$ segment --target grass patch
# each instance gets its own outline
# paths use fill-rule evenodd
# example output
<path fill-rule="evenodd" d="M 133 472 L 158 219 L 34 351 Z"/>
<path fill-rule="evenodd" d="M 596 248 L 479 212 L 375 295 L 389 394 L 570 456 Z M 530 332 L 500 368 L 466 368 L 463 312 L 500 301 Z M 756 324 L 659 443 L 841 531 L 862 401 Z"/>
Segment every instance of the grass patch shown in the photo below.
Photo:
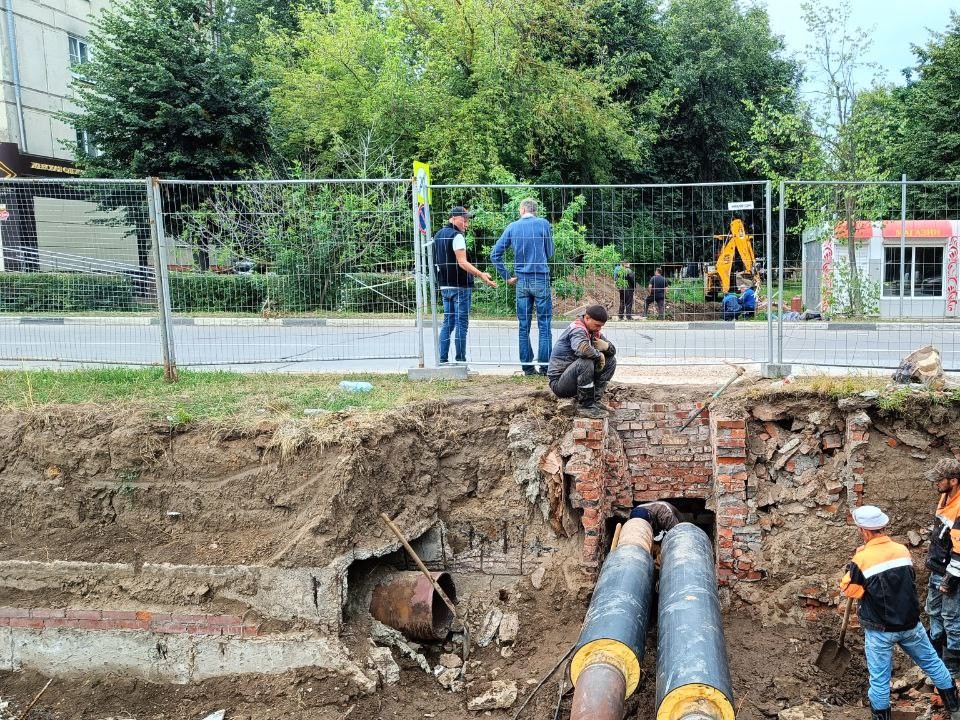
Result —
<path fill-rule="evenodd" d="M 293 375 L 212 371 L 182 371 L 176 384 L 164 383 L 162 369 L 134 369 L 110 368 L 61 372 L 49 370 L 0 372 L 0 407 L 13 409 L 60 405 L 93 404 L 141 411 L 152 417 L 167 419 L 174 426 L 183 426 L 196 421 L 234 419 L 255 420 L 278 415 L 302 416 L 307 409 L 333 412 L 351 410 L 375 412 L 389 410 L 420 401 L 439 400 L 446 397 L 480 394 L 485 387 L 496 387 L 501 394 L 505 385 L 534 388 L 545 384 L 540 378 L 483 376 L 459 380 L 442 380 L 427 382 L 409 382 L 405 375 L 373 374 L 313 374 Z M 340 380 L 371 381 L 374 390 L 366 393 L 344 391 L 339 388 Z"/>
<path fill-rule="evenodd" d="M 834 398 L 849 397 L 869 390 L 873 390 L 882 393 L 885 387 L 889 384 L 889 380 L 883 377 L 861 376 L 842 376 L 818 375 L 810 377 L 797 379 L 797 384 L 802 388 L 807 388 L 819 394 Z"/>

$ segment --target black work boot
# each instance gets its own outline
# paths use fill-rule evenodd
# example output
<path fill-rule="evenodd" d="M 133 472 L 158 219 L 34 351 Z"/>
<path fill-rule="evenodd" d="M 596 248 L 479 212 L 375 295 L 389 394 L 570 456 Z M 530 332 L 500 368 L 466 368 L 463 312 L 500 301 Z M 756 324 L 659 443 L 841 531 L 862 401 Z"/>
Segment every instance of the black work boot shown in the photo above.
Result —
<path fill-rule="evenodd" d="M 591 385 L 584 387 L 578 387 L 577 392 L 577 399 L 578 403 L 577 416 L 584 417 L 595 419 L 602 419 L 607 417 L 608 413 L 596 404 L 596 396 L 595 385 Z"/>
<path fill-rule="evenodd" d="M 891 711 L 889 707 L 885 709 L 881 710 L 874 709 L 871 705 L 871 720 L 891 720 Z"/>
<path fill-rule="evenodd" d="M 943 649 L 943 661 L 954 680 L 957 680 L 960 675 L 960 651 L 947 648 Z"/>
<path fill-rule="evenodd" d="M 938 689 L 937 691 L 943 701 L 944 706 L 949 713 L 951 720 L 960 720 L 960 696 L 958 696 L 958 689 L 955 681 L 951 688 L 943 689 Z"/>
<path fill-rule="evenodd" d="M 608 412 L 613 411 L 613 408 L 603 402 L 603 396 L 606 389 L 607 383 L 595 382 L 594 389 L 594 393 L 595 403 L 602 409 Z"/>

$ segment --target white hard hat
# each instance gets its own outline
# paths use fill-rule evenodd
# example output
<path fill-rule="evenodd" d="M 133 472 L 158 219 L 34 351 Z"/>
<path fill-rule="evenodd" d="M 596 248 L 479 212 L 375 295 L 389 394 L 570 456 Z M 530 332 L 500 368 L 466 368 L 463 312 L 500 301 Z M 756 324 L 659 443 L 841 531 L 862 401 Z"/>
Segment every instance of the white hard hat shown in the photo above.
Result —
<path fill-rule="evenodd" d="M 889 517 L 878 507 L 871 505 L 866 505 L 854 509 L 852 514 L 854 521 L 858 527 L 870 530 L 878 530 L 887 526 L 889 522 Z"/>

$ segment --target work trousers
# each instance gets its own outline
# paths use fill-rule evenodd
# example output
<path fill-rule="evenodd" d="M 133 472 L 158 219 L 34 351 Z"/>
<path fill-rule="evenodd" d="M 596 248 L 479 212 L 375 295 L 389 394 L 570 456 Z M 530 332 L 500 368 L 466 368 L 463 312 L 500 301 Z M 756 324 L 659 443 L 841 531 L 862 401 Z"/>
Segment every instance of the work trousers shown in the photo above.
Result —
<path fill-rule="evenodd" d="M 625 315 L 627 320 L 632 320 L 634 309 L 634 300 L 635 288 L 618 288 L 619 298 L 618 319 L 623 320 Z"/>
<path fill-rule="evenodd" d="M 869 676 L 868 696 L 872 707 L 876 710 L 883 710 L 890 707 L 890 682 L 893 664 L 894 647 L 898 645 L 926 674 L 938 689 L 947 689 L 952 687 L 953 681 L 944 663 L 937 655 L 921 623 L 911 630 L 898 632 L 888 632 L 865 629 L 864 634 L 865 655 Z"/>
<path fill-rule="evenodd" d="M 596 361 L 585 358 L 580 358 L 569 365 L 558 379 L 550 381 L 550 387 L 556 396 L 562 398 L 576 397 L 578 387 L 585 387 L 606 383 L 612 378 L 616 367 L 615 357 L 608 357 L 603 370 L 598 371 Z"/>

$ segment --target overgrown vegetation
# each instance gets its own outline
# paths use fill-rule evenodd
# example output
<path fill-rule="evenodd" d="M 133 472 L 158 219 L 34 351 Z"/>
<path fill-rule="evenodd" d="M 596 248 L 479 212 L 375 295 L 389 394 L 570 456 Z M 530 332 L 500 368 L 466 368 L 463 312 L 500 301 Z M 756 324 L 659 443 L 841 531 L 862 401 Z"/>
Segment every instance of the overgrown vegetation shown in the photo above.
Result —
<path fill-rule="evenodd" d="M 413 403 L 482 392 L 484 387 L 510 385 L 534 389 L 543 383 L 523 377 L 483 377 L 457 381 L 409 382 L 404 375 L 262 374 L 180 371 L 178 383 L 172 385 L 164 382 L 162 370 L 113 368 L 64 372 L 43 370 L 0 372 L 0 406 L 8 408 L 38 408 L 55 404 L 108 406 L 137 411 L 169 423 L 171 427 L 180 427 L 196 422 L 229 420 L 241 423 L 254 423 L 261 419 L 294 416 L 304 417 L 305 409 L 322 413 L 349 410 L 373 412 L 393 409 Z M 338 383 L 346 379 L 371 381 L 374 390 L 366 393 L 341 390 Z"/>
<path fill-rule="evenodd" d="M 0 312 L 38 312 L 127 311 L 139 310 L 142 306 L 136 301 L 133 281 L 125 275 L 106 275 L 87 273 L 50 273 L 4 272 L 0 275 Z"/>

